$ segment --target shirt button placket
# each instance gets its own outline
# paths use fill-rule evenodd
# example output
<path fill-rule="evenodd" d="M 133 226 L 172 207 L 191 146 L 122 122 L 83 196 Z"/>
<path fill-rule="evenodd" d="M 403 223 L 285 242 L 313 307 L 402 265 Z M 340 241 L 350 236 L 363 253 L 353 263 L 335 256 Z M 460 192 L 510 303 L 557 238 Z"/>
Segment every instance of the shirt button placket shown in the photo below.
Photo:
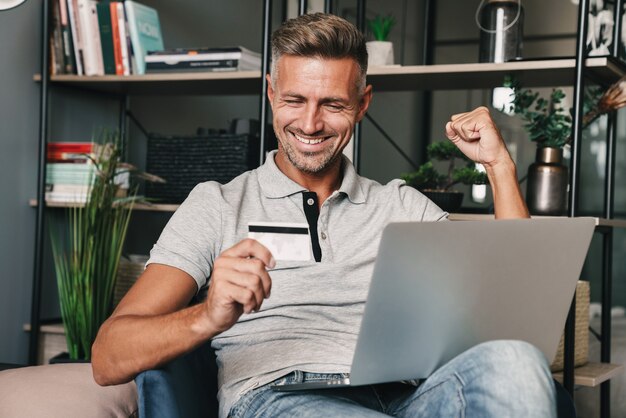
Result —
<path fill-rule="evenodd" d="M 320 238 L 324 241 L 326 241 L 327 237 L 327 230 L 328 226 L 327 224 L 329 205 L 328 201 L 322 205 L 320 216 Z"/>

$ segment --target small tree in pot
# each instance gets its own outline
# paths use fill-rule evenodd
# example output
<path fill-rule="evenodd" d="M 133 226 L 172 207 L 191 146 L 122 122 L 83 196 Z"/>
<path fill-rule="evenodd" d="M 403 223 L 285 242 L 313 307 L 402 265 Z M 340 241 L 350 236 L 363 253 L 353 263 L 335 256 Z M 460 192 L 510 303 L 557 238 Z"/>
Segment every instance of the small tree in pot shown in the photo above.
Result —
<path fill-rule="evenodd" d="M 419 167 L 417 171 L 401 175 L 403 179 L 410 185 L 418 189 L 444 210 L 451 212 L 458 210 L 462 204 L 463 193 L 453 190 L 454 186 L 460 184 L 470 185 L 481 184 L 486 184 L 488 181 L 486 173 L 480 171 L 475 168 L 475 163 L 468 158 L 450 141 L 442 141 L 428 145 L 427 150 L 429 161 Z M 442 162 L 447 162 L 444 175 L 438 171 L 436 166 Z"/>

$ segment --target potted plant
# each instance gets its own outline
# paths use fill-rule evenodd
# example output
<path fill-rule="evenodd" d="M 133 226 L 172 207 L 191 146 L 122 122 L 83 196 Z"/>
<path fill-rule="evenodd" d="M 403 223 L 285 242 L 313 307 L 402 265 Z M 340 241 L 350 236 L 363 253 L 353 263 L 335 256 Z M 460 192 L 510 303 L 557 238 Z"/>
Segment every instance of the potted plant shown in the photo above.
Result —
<path fill-rule="evenodd" d="M 526 202 L 531 213 L 537 215 L 563 215 L 567 208 L 567 188 L 569 180 L 567 167 L 563 163 L 563 148 L 572 142 L 572 117 L 561 105 L 566 93 L 559 89 L 554 89 L 548 99 L 541 98 L 538 93 L 520 87 L 518 82 L 507 80 L 504 84 L 509 84 L 513 89 L 515 97 L 508 109 L 521 116 L 526 123 L 524 126 L 528 132 L 530 140 L 537 143 L 537 152 L 535 161 L 528 169 L 526 196 Z M 582 122 L 583 129 L 603 115 L 626 106 L 626 77 L 623 77 L 604 91 L 596 86 L 585 91 Z"/>
<path fill-rule="evenodd" d="M 526 89 L 522 89 L 517 84 L 513 86 L 515 97 L 510 108 L 526 122 L 524 126 L 529 134 L 529 139 L 537 143 L 536 161 L 530 165 L 528 170 L 526 200 L 530 213 L 536 215 L 563 215 L 567 208 L 567 187 L 569 179 L 567 167 L 563 163 L 563 147 L 570 142 L 572 118 L 561 105 L 566 93 L 559 89 L 553 89 L 548 99 L 543 98 L 536 92 Z"/>
<path fill-rule="evenodd" d="M 410 185 L 418 189 L 442 209 L 448 212 L 457 211 L 461 206 L 463 198 L 463 193 L 452 189 L 455 185 L 462 184 L 469 185 L 484 184 L 488 182 L 486 173 L 480 171 L 475 168 L 475 163 L 468 158 L 450 141 L 443 141 L 430 144 L 427 148 L 427 153 L 429 161 L 419 167 L 416 171 L 401 175 L 403 179 Z M 440 174 L 435 165 L 441 165 L 441 162 L 447 162 L 445 174 Z"/>
<path fill-rule="evenodd" d="M 373 19 L 368 19 L 367 22 L 369 28 L 375 40 L 366 43 L 368 54 L 368 66 L 376 66 L 393 65 L 394 63 L 393 44 L 387 40 L 389 34 L 395 23 L 395 18 L 390 15 L 384 16 L 378 15 Z"/>
<path fill-rule="evenodd" d="M 97 141 L 95 156 L 89 157 L 94 167 L 95 174 L 90 185 L 86 203 L 68 208 L 66 214 L 67 222 L 52 224 L 50 230 L 62 318 L 64 325 L 70 360 L 90 360 L 91 347 L 100 326 L 111 313 L 113 295 L 120 258 L 133 206 L 140 197 L 136 195 L 137 187 L 131 188 L 126 197 L 119 197 L 123 183 L 122 178 L 131 174 L 153 181 L 163 181 L 153 176 L 138 172 L 133 166 L 122 162 L 119 144 L 116 134 L 102 133 L 103 141 Z"/>
<path fill-rule="evenodd" d="M 563 148 L 571 144 L 572 117 L 561 105 L 565 93 L 559 89 L 554 89 L 547 100 L 531 90 L 521 88 L 518 82 L 509 80 L 507 82 L 513 89 L 515 97 L 509 108 L 526 122 L 525 127 L 531 140 L 537 143 L 536 161 L 530 165 L 528 172 L 526 200 L 531 213 L 538 215 L 563 215 L 567 208 L 567 188 L 569 179 L 567 167 L 563 163 Z M 595 87 L 585 90 L 582 123 L 583 129 L 603 115 L 626 106 L 626 78 L 622 78 L 605 90 Z"/>

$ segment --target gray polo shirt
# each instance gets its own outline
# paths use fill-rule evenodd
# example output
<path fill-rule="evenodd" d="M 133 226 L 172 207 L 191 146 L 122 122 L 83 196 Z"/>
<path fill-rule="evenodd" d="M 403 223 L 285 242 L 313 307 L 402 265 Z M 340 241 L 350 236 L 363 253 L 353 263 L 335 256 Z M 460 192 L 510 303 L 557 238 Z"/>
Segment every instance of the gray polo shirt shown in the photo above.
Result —
<path fill-rule="evenodd" d="M 321 205 L 317 227 L 322 256 L 321 261 L 279 261 L 270 274 L 272 281 L 271 297 L 265 301 L 260 312 L 243 315 L 232 328 L 215 337 L 212 342 L 218 358 L 220 416 L 225 418 L 236 400 L 247 391 L 276 379 L 294 370 L 314 372 L 343 373 L 349 371 L 378 246 L 384 226 L 390 222 L 411 221 L 437 221 L 446 219 L 447 214 L 418 192 L 400 180 L 393 180 L 386 185 L 358 176 L 349 160 L 344 157 L 342 185 Z M 195 279 L 199 289 L 207 285 L 215 259 L 225 250 L 247 237 L 247 226 L 250 221 L 306 223 L 302 192 L 308 191 L 284 175 L 275 164 L 273 151 L 263 166 L 243 174 L 224 186 L 214 182 L 199 183 L 172 217 L 153 248 L 148 262 L 170 265 L 185 271 Z"/>

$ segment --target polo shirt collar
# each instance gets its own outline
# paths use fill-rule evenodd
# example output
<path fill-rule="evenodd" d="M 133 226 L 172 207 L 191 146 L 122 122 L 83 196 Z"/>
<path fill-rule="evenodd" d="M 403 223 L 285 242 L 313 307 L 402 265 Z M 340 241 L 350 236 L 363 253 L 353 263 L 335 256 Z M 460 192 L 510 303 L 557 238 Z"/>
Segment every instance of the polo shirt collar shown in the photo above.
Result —
<path fill-rule="evenodd" d="M 357 173 L 351 161 L 344 155 L 342 155 L 342 161 L 343 179 L 338 192 L 346 194 L 351 202 L 357 204 L 365 203 L 366 199 L 366 196 L 363 190 L 362 181 L 361 177 Z"/>
<path fill-rule="evenodd" d="M 275 157 L 278 150 L 274 150 L 269 153 L 265 162 L 257 171 L 260 186 L 265 196 L 269 198 L 282 198 L 308 190 L 292 180 L 279 170 L 275 162 Z M 361 179 L 356 172 L 353 165 L 349 159 L 342 155 L 342 162 L 343 178 L 342 183 L 338 191 L 347 195 L 349 199 L 352 203 L 363 203 L 367 200 L 361 184 Z"/>

